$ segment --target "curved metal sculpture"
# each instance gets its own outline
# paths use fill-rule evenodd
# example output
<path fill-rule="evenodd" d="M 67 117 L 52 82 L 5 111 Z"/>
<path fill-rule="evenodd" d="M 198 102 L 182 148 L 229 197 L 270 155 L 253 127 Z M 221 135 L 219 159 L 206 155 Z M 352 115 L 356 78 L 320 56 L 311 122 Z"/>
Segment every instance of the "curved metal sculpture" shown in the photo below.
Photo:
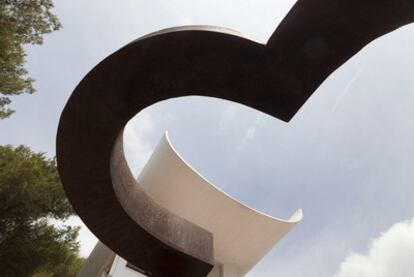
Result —
<path fill-rule="evenodd" d="M 108 57 L 88 73 L 75 90 L 65 107 L 60 120 L 57 138 L 57 154 L 59 171 L 66 192 L 75 210 L 97 237 L 117 253 L 132 263 L 156 276 L 206 276 L 214 261 L 212 233 L 170 212 L 155 202 L 133 178 L 125 161 L 122 149 L 122 131 L 128 120 L 145 107 L 169 98 L 191 95 L 211 96 L 238 102 L 257 109 L 285 121 L 289 121 L 308 98 L 330 74 L 367 44 L 376 38 L 414 21 L 414 0 L 299 0 L 273 34 L 266 45 L 252 41 L 228 30 L 210 27 L 191 27 L 171 29 L 153 34 L 132 42 Z"/>

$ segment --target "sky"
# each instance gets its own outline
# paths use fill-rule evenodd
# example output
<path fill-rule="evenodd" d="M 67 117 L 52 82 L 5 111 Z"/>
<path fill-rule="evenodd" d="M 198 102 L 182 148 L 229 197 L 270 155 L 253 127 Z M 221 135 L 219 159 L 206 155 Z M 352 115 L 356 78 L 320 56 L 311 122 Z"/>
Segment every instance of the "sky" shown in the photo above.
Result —
<path fill-rule="evenodd" d="M 138 174 L 164 132 L 168 130 L 172 143 L 181 156 L 206 178 L 230 195 L 251 207 L 276 217 L 287 218 L 298 208 L 304 209 L 304 219 L 246 276 L 251 277 L 287 276 L 292 277 L 369 277 L 414 276 L 414 130 L 413 125 L 414 109 L 414 29 L 413 24 L 400 29 L 373 42 L 330 76 L 313 95 L 293 119 L 286 123 L 250 108 L 223 100 L 195 96 L 168 100 L 154 105 L 141 112 L 128 123 L 124 137 L 127 160 L 134 174 Z M 14 96 L 12 106 L 17 112 L 9 119 L 0 121 L 0 144 L 25 145 L 54 157 L 57 125 L 63 107 L 74 88 L 89 70 L 107 56 L 129 42 L 151 32 L 170 27 L 186 25 L 213 25 L 232 28 L 256 40 L 265 42 L 295 2 L 290 0 L 235 1 L 133 0 L 108 1 L 104 0 L 56 1 L 55 12 L 63 23 L 63 29 L 45 37 L 44 45 L 27 47 L 27 67 L 38 91 L 35 95 Z M 87 256 L 97 241 L 84 226 L 80 235 L 82 255 Z M 82 224 L 78 218 L 71 218 L 69 224 Z"/>

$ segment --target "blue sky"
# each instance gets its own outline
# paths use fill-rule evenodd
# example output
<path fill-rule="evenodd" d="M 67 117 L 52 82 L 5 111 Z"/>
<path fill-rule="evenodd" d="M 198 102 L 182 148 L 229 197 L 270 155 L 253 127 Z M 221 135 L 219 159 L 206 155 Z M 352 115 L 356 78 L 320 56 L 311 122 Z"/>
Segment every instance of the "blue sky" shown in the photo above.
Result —
<path fill-rule="evenodd" d="M 125 134 L 127 159 L 135 174 L 139 172 L 163 133 L 167 128 L 174 147 L 199 172 L 227 193 L 252 207 L 277 217 L 286 218 L 298 208 L 304 209 L 304 219 L 247 276 L 336 276 L 340 277 L 375 276 L 414 276 L 414 267 L 409 265 L 414 256 L 414 224 L 410 221 L 414 214 L 414 139 L 413 117 L 414 112 L 414 26 L 407 26 L 372 43 L 329 77 L 289 124 L 241 105 L 217 99 L 197 97 L 180 98 L 162 102 L 148 108 L 139 114 L 128 124 Z M 73 0 L 69 1 L 56 1 L 56 12 L 63 24 L 63 30 L 46 36 L 43 46 L 28 46 L 27 67 L 38 91 L 35 95 L 14 97 L 12 107 L 18 111 L 11 119 L 0 121 L 0 144 L 24 144 L 53 156 L 55 152 L 55 139 L 59 115 L 72 91 L 84 75 L 101 60 L 127 43 L 148 33 L 168 27 L 197 24 L 216 25 L 235 29 L 256 40 L 265 42 L 294 3 L 290 1 L 200 1 L 151 1 L 131 0 L 109 1 L 96 0 L 90 1 Z M 82 254 L 87 255 L 96 240 L 84 227 L 81 234 Z M 79 219 L 71 219 L 71 224 L 80 224 Z M 388 266 L 382 270 L 377 263 Z M 387 257 L 377 253 L 390 253 Z"/>

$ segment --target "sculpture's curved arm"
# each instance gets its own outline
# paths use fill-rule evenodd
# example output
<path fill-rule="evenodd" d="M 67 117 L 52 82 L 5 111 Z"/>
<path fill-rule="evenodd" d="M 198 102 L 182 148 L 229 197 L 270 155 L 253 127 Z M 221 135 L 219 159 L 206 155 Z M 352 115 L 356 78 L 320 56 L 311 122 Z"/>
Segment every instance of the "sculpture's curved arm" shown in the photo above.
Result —
<path fill-rule="evenodd" d="M 274 63 L 271 74 L 282 81 L 273 89 L 288 91 L 291 96 L 292 109 L 280 118 L 287 121 L 291 119 L 305 102 L 329 75 L 369 43 L 377 38 L 405 25 L 414 22 L 414 1 L 410 0 L 298 0 L 294 6 L 269 39 L 266 45 L 270 52 L 269 57 Z"/>
<path fill-rule="evenodd" d="M 77 213 L 100 240 L 127 260 L 156 276 L 204 276 L 211 267 L 210 244 L 205 252 L 197 252 L 199 242 L 208 243 L 208 232 L 172 215 L 153 203 L 146 217 L 150 222 L 160 214 L 183 223 L 162 233 L 151 227 L 160 225 L 146 224 L 128 213 L 127 208 L 133 206 L 138 210 L 145 207 L 132 200 L 127 203 L 115 193 L 116 189 L 126 187 L 118 186 L 116 176 L 124 177 L 128 174 L 121 149 L 114 146 L 128 120 L 147 106 L 169 98 L 190 95 L 202 95 L 226 99 L 247 105 L 286 121 L 290 120 L 306 100 L 328 75 L 373 39 L 414 20 L 414 0 L 299 0 L 272 37 L 267 46 L 241 37 L 220 29 L 191 28 L 162 32 L 133 42 L 111 55 L 90 71 L 77 87 L 65 107 L 60 120 L 57 138 L 57 155 L 59 172 L 66 192 Z M 168 234 L 181 228 L 184 233 L 176 232 L 177 236 L 186 239 L 189 230 L 196 230 L 190 244 L 180 243 Z M 138 199 L 151 203 L 145 194 L 137 191 Z"/>
<path fill-rule="evenodd" d="M 250 47 L 261 47 L 263 46 L 238 37 L 221 33 L 198 31 L 182 31 L 153 36 L 131 43 L 106 59 L 91 71 L 76 88 L 65 107 L 60 120 L 57 138 L 57 152 L 59 172 L 67 195 L 77 213 L 100 240 L 117 253 L 132 263 L 155 276 L 205 276 L 211 269 L 214 257 L 212 256 L 213 246 L 209 232 L 175 216 L 152 201 L 133 180 L 125 162 L 122 150 L 120 135 L 128 120 L 144 108 L 161 100 L 180 95 L 184 92 L 191 94 L 198 86 L 207 88 L 205 94 L 226 95 L 225 90 L 231 87 L 231 82 L 236 81 L 235 70 L 237 65 L 228 60 L 237 61 L 239 57 L 253 58 Z M 212 76 L 213 71 L 208 70 L 218 65 L 217 75 Z M 224 84 L 221 90 L 216 89 Z M 161 224 L 170 222 L 174 224 Z"/>
<path fill-rule="evenodd" d="M 181 252 L 185 253 L 199 261 L 199 266 L 204 263 L 212 265 L 214 263 L 213 248 L 213 237 L 212 233 L 177 215 L 157 203 L 150 197 L 146 193 L 135 180 L 126 162 L 123 150 L 123 138 L 122 133 L 117 139 L 113 148 L 110 161 L 110 169 L 112 185 L 118 200 L 122 207 L 130 218 L 141 228 L 140 235 L 136 239 L 147 246 L 151 246 L 151 252 L 149 252 L 143 247 L 138 247 L 133 251 L 142 255 L 141 259 L 144 258 L 145 263 L 143 267 L 166 267 L 166 262 L 173 257 L 161 257 L 161 255 L 170 255 L 169 252 L 164 253 L 164 249 L 170 247 Z M 156 243 L 149 243 L 157 237 Z M 206 273 L 208 272 L 209 266 L 205 266 Z M 126 241 L 129 248 L 130 241 Z M 170 262 L 169 266 L 176 264 Z M 136 263 L 138 266 L 144 262 Z M 193 260 L 192 263 L 198 263 Z M 161 245 L 158 241 L 162 241 Z"/>

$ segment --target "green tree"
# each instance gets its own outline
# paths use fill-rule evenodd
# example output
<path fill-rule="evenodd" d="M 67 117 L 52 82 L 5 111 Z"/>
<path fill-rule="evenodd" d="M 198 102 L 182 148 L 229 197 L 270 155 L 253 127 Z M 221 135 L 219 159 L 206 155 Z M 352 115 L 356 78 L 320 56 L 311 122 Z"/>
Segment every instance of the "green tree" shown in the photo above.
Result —
<path fill-rule="evenodd" d="M 82 264 L 82 260 L 79 256 L 79 244 L 77 240 L 79 228 L 57 224 L 49 223 L 54 220 L 61 222 L 65 220 L 74 213 L 65 195 L 58 175 L 55 159 L 49 159 L 42 153 L 34 153 L 28 147 L 22 146 L 15 148 L 8 146 L 0 146 L 0 275 L 6 277 L 24 277 L 28 276 L 45 277 L 66 277 L 75 276 Z"/>
<path fill-rule="evenodd" d="M 24 68 L 25 58 L 26 55 L 23 46 L 26 44 L 42 44 L 43 40 L 43 35 L 59 29 L 61 25 L 57 17 L 51 11 L 53 4 L 52 0 L 0 0 L 0 94 L 5 95 L 0 98 L 0 119 L 9 117 L 14 111 L 6 106 L 12 102 L 8 96 L 35 92 L 33 85 L 33 80 L 27 76 L 28 71 Z"/>

